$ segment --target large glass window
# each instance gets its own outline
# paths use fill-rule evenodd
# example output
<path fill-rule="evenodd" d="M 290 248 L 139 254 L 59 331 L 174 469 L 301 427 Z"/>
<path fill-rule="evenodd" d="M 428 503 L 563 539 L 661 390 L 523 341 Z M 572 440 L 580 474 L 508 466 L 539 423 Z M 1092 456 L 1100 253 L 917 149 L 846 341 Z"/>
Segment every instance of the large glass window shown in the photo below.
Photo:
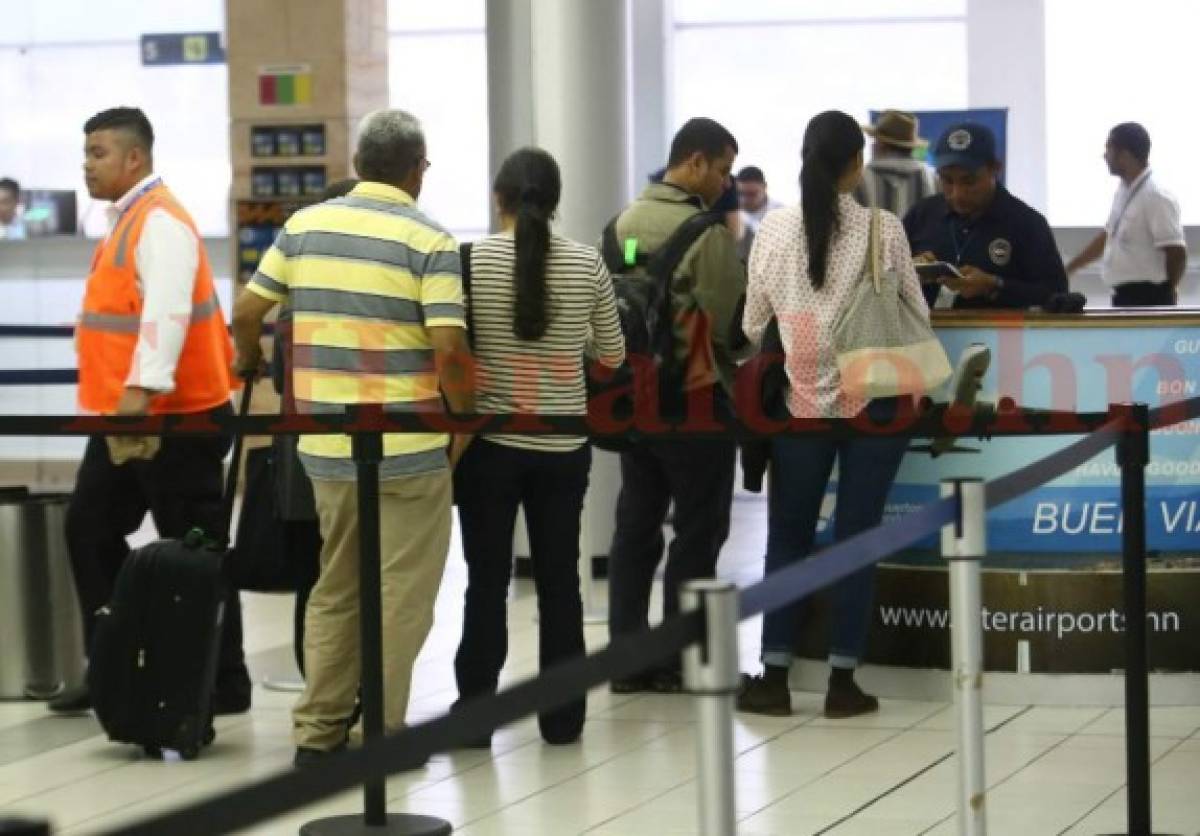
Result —
<path fill-rule="evenodd" d="M 1101 226 L 1106 220 L 1117 183 L 1108 173 L 1101 156 L 1109 128 L 1123 121 L 1138 121 L 1146 127 L 1152 138 L 1151 166 L 1159 183 L 1179 199 L 1184 224 L 1200 224 L 1200 171 L 1193 146 L 1200 131 L 1200 121 L 1188 88 L 1200 74 L 1200 56 L 1194 43 L 1200 27 L 1200 4 L 1187 0 L 1140 0 L 1135 6 L 1121 0 L 1046 0 L 1047 157 L 1049 220 L 1056 226 Z"/>
<path fill-rule="evenodd" d="M 105 227 L 102 214 L 83 190 L 81 171 L 84 121 L 95 112 L 116 105 L 138 106 L 147 112 L 156 130 L 156 166 L 192 213 L 204 235 L 227 235 L 230 170 L 228 140 L 227 71 L 224 65 L 177 67 L 143 67 L 139 43 L 141 33 L 180 31 L 221 31 L 224 25 L 223 0 L 158 0 L 152 4 L 133 0 L 106 0 L 103 14 L 98 14 L 91 3 L 6 3 L 0 34 L 0 140 L 0 176 L 13 176 L 28 188 L 75 189 L 88 234 L 98 234 Z"/>
<path fill-rule="evenodd" d="M 490 178 L 488 167 L 487 73 L 484 0 L 460 0 L 454 3 L 424 4 L 401 0 L 390 0 L 389 13 L 390 45 L 390 104 L 414 113 L 424 125 L 431 168 L 426 174 L 421 200 L 422 209 L 462 240 L 476 238 L 488 231 Z"/>
<path fill-rule="evenodd" d="M 893 107 L 912 110 L 960 108 L 967 105 L 966 0 L 863 0 L 851 4 L 834 0 L 745 0 L 736 4 L 715 0 L 676 0 L 673 79 L 675 127 L 691 116 L 708 115 L 724 123 L 740 141 L 738 166 L 754 164 L 764 168 L 774 198 L 785 201 L 796 200 L 801 138 L 808 120 L 818 112 L 837 108 L 865 121 L 870 110 Z"/>
<path fill-rule="evenodd" d="M 156 166 L 192 213 L 205 236 L 227 235 L 230 173 L 226 66 L 142 67 L 139 47 L 141 33 L 224 30 L 223 0 L 106 0 L 104 15 L 97 15 L 89 2 L 6 4 L 0 41 L 0 176 L 13 176 L 29 188 L 76 189 L 85 229 L 94 236 L 104 228 L 103 213 L 87 196 L 81 182 L 82 124 L 94 112 L 117 103 L 143 107 L 157 129 Z M 391 104 L 414 112 L 425 123 L 432 166 L 421 202 L 430 215 L 461 237 L 475 237 L 487 229 L 488 215 L 486 55 L 483 0 L 436 4 L 389 0 Z"/>

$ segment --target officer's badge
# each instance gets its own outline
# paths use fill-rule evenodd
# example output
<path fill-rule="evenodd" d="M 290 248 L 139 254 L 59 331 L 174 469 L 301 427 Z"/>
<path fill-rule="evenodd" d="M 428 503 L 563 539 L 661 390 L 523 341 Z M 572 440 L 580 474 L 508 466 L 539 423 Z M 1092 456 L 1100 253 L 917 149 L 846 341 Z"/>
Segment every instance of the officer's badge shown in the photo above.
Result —
<path fill-rule="evenodd" d="M 991 260 L 996 266 L 1005 266 L 1011 261 L 1012 253 L 1012 245 L 1008 240 L 1001 238 L 997 238 L 990 243 L 988 247 L 988 253 Z"/>

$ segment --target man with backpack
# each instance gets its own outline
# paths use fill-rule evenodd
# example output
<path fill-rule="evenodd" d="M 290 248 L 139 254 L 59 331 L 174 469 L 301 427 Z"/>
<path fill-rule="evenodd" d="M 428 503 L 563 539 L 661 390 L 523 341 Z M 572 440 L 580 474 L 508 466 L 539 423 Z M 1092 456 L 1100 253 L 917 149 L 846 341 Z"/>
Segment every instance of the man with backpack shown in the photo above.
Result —
<path fill-rule="evenodd" d="M 734 135 L 713 119 L 693 118 L 674 137 L 663 181 L 651 183 L 610 225 L 605 250 L 611 272 L 660 281 L 669 293 L 662 341 L 652 332 L 652 357 L 629 357 L 634 369 L 658 368 L 658 404 L 638 403 L 638 409 L 659 407 L 665 418 L 719 416 L 731 413 L 736 344 L 746 278 L 734 238 L 719 216 L 708 211 L 730 184 L 730 175 L 738 149 Z M 662 528 L 670 503 L 674 503 L 674 536 L 668 552 L 664 578 L 664 617 L 670 617 L 679 611 L 678 592 L 684 581 L 713 575 L 721 546 L 728 533 L 735 464 L 735 441 L 659 436 L 642 439 L 621 453 L 622 482 L 609 561 L 610 595 L 610 630 L 613 637 L 646 629 L 652 582 L 664 548 Z M 664 668 L 611 683 L 614 692 L 675 691 L 681 687 L 678 660 Z"/>

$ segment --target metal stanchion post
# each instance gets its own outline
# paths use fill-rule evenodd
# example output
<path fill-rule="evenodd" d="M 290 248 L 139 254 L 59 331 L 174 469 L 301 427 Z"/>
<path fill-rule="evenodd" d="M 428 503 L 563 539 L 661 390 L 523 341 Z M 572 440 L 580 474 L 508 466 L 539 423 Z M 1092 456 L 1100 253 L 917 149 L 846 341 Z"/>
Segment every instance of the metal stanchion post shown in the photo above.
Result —
<path fill-rule="evenodd" d="M 379 466 L 383 456 L 382 433 L 374 431 L 353 433 L 352 452 L 357 472 L 360 555 L 360 625 L 362 722 L 364 743 L 370 743 L 384 737 L 383 709 L 382 621 L 380 555 Z M 386 813 L 386 779 L 380 778 L 364 783 L 364 813 L 360 816 L 338 816 L 310 822 L 301 828 L 301 836 L 354 836 L 358 834 L 377 836 L 449 836 L 452 829 L 447 821 L 431 817 Z"/>
<path fill-rule="evenodd" d="M 731 583 L 715 580 L 696 580 L 686 584 L 681 593 L 681 605 L 684 610 L 701 609 L 705 616 L 706 635 L 702 641 L 685 649 L 683 657 L 686 690 L 694 695 L 699 721 L 697 792 L 701 835 L 706 836 L 733 836 L 736 831 L 735 791 L 733 769 L 734 752 L 733 739 L 734 699 L 740 681 L 737 640 L 738 600 L 736 587 Z"/>
<path fill-rule="evenodd" d="M 1123 417 L 1126 422 L 1116 449 L 1117 462 L 1121 471 L 1123 582 L 1125 617 L 1125 705 L 1127 776 L 1127 826 L 1129 834 L 1152 834 L 1150 780 L 1146 589 L 1145 469 L 1149 459 L 1149 412 L 1146 404 L 1122 404 L 1110 407 L 1111 417 Z"/>
<path fill-rule="evenodd" d="M 952 646 L 952 670 L 958 744 L 958 792 L 957 801 L 959 832 L 965 836 L 983 836 L 986 832 L 986 796 L 982 691 L 982 620 L 981 563 L 986 551 L 986 502 L 985 485 L 982 480 L 944 480 L 941 484 L 941 496 L 958 498 L 956 521 L 942 529 L 942 555 L 950 563 L 950 591 Z"/>

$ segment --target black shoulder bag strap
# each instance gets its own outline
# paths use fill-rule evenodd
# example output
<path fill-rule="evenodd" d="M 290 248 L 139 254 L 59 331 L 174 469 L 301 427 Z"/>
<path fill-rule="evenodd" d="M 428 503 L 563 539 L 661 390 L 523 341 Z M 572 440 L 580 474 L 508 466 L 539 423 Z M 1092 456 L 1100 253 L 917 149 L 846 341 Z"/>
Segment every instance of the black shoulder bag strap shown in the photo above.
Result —
<path fill-rule="evenodd" d="M 467 327 L 468 343 L 473 350 L 475 342 L 474 337 L 474 326 L 472 312 L 473 303 L 471 293 L 471 266 L 472 242 L 464 242 L 459 245 L 460 252 L 461 272 L 464 295 L 465 316 Z"/>

